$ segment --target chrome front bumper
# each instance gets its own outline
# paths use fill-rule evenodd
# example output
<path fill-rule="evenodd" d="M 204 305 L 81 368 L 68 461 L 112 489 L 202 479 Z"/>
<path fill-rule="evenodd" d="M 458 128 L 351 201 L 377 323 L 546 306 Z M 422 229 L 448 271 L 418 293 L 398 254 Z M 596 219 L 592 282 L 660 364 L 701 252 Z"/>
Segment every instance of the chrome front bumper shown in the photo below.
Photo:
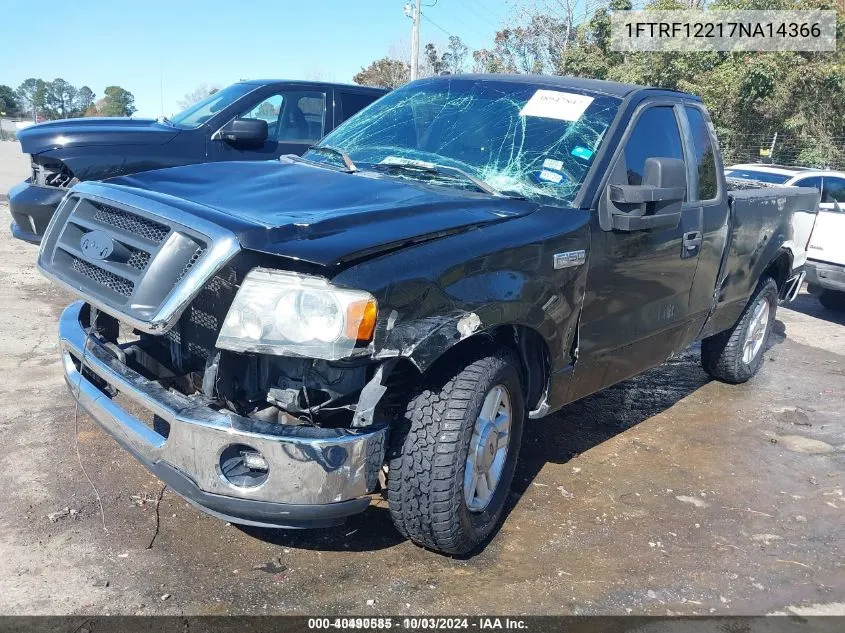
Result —
<path fill-rule="evenodd" d="M 313 527 L 333 524 L 368 507 L 369 498 L 360 498 L 375 489 L 385 454 L 386 428 L 354 430 L 271 424 L 212 408 L 203 398 L 184 396 L 145 378 L 127 366 L 94 337 L 88 337 L 79 317 L 85 305 L 81 300 L 67 307 L 60 318 L 59 335 L 65 378 L 73 395 L 94 420 L 126 449 L 179 494 L 208 513 L 237 523 L 277 527 Z M 269 467 L 266 478 L 258 485 L 247 487 L 231 484 L 221 470 L 221 454 L 233 445 L 243 445 L 263 454 Z M 84 368 L 150 416 L 158 416 L 170 424 L 169 436 L 165 438 L 142 420 L 120 406 L 113 397 L 79 372 L 84 349 Z"/>

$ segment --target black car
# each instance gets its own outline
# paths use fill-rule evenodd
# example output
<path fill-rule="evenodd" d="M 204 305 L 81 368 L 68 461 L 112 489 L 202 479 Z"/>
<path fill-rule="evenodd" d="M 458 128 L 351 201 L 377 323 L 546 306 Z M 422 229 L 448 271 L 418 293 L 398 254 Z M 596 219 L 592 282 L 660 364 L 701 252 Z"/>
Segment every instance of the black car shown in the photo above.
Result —
<path fill-rule="evenodd" d="M 256 80 L 236 83 L 215 93 L 169 119 L 86 118 L 52 121 L 27 128 L 18 134 L 23 151 L 32 156 L 32 176 L 12 189 L 9 198 L 13 221 L 11 227 L 13 236 L 32 243 L 39 242 L 56 208 L 68 188 L 81 181 L 98 180 L 154 169 L 206 162 L 273 159 L 286 154 L 302 154 L 326 133 L 388 91 L 380 88 L 306 81 Z"/>

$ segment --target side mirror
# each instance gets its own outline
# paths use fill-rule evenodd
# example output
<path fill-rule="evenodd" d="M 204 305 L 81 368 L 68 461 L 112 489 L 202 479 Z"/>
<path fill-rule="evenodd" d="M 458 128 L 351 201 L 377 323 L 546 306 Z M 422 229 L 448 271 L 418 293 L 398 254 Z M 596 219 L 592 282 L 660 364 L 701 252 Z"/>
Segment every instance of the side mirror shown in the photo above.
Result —
<path fill-rule="evenodd" d="M 686 166 L 682 159 L 663 157 L 646 158 L 642 185 L 609 185 L 607 192 L 608 199 L 607 203 L 610 208 L 612 229 L 622 231 L 633 231 L 677 227 L 681 218 L 681 208 L 686 192 Z"/>
<path fill-rule="evenodd" d="M 257 143 L 266 141 L 268 137 L 268 125 L 266 121 L 261 119 L 245 118 L 235 118 L 220 129 L 220 137 L 224 140 L 231 143 Z"/>
<path fill-rule="evenodd" d="M 835 200 L 833 202 L 834 207 L 834 211 L 838 213 L 843 213 L 843 209 L 839 202 Z"/>

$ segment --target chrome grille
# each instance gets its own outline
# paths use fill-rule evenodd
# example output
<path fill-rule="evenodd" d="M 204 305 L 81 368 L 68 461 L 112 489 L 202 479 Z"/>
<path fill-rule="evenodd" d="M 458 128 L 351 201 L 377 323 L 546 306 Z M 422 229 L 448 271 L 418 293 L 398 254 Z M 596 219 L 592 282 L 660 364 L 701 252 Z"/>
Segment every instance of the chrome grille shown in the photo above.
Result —
<path fill-rule="evenodd" d="M 173 345 L 177 348 L 180 359 L 172 358 L 174 366 L 182 366 L 186 370 L 199 370 L 203 368 L 207 359 L 213 355 L 218 334 L 238 287 L 238 275 L 232 267 L 227 266 L 220 271 L 200 291 L 182 315 L 176 326 L 169 330 L 164 337 L 157 337 L 170 344 L 169 350 L 172 356 L 175 352 Z"/>
<path fill-rule="evenodd" d="M 231 233 L 213 223 L 134 193 L 116 189 L 104 184 L 84 182 L 75 186 L 61 204 L 44 238 L 39 256 L 39 266 L 46 275 L 61 283 L 90 303 L 142 332 L 161 333 L 171 328 L 197 292 L 238 249 L 237 241 Z M 201 329 L 212 333 L 220 326 L 216 310 L 205 310 L 213 319 L 200 314 Z"/>
<path fill-rule="evenodd" d="M 205 249 L 199 246 L 194 253 L 191 258 L 185 265 L 182 271 L 177 279 L 177 281 L 181 280 L 191 269 L 197 262 L 201 257 L 205 251 Z"/>
<path fill-rule="evenodd" d="M 144 270 L 147 266 L 150 260 L 150 254 L 142 250 L 134 250 L 126 262 L 129 266 L 138 270 Z"/>
<path fill-rule="evenodd" d="M 72 262 L 71 267 L 72 270 L 81 274 L 98 284 L 126 297 L 130 297 L 135 286 L 132 282 L 124 279 L 99 267 L 71 255 Z"/>
<path fill-rule="evenodd" d="M 128 232 L 158 244 L 164 241 L 169 232 L 169 227 L 141 216 L 127 212 L 112 206 L 101 203 L 93 202 L 92 204 L 96 209 L 94 220 Z"/>

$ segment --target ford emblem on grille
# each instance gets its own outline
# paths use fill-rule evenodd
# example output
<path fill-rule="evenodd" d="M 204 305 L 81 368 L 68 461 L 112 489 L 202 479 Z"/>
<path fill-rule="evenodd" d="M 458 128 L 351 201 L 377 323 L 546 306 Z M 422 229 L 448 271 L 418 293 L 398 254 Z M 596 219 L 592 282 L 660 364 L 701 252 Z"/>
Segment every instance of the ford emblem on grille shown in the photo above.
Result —
<path fill-rule="evenodd" d="M 103 260 L 110 256 L 114 250 L 115 245 L 113 239 L 103 231 L 95 230 L 84 235 L 81 239 L 80 245 L 82 252 L 88 259 Z"/>

